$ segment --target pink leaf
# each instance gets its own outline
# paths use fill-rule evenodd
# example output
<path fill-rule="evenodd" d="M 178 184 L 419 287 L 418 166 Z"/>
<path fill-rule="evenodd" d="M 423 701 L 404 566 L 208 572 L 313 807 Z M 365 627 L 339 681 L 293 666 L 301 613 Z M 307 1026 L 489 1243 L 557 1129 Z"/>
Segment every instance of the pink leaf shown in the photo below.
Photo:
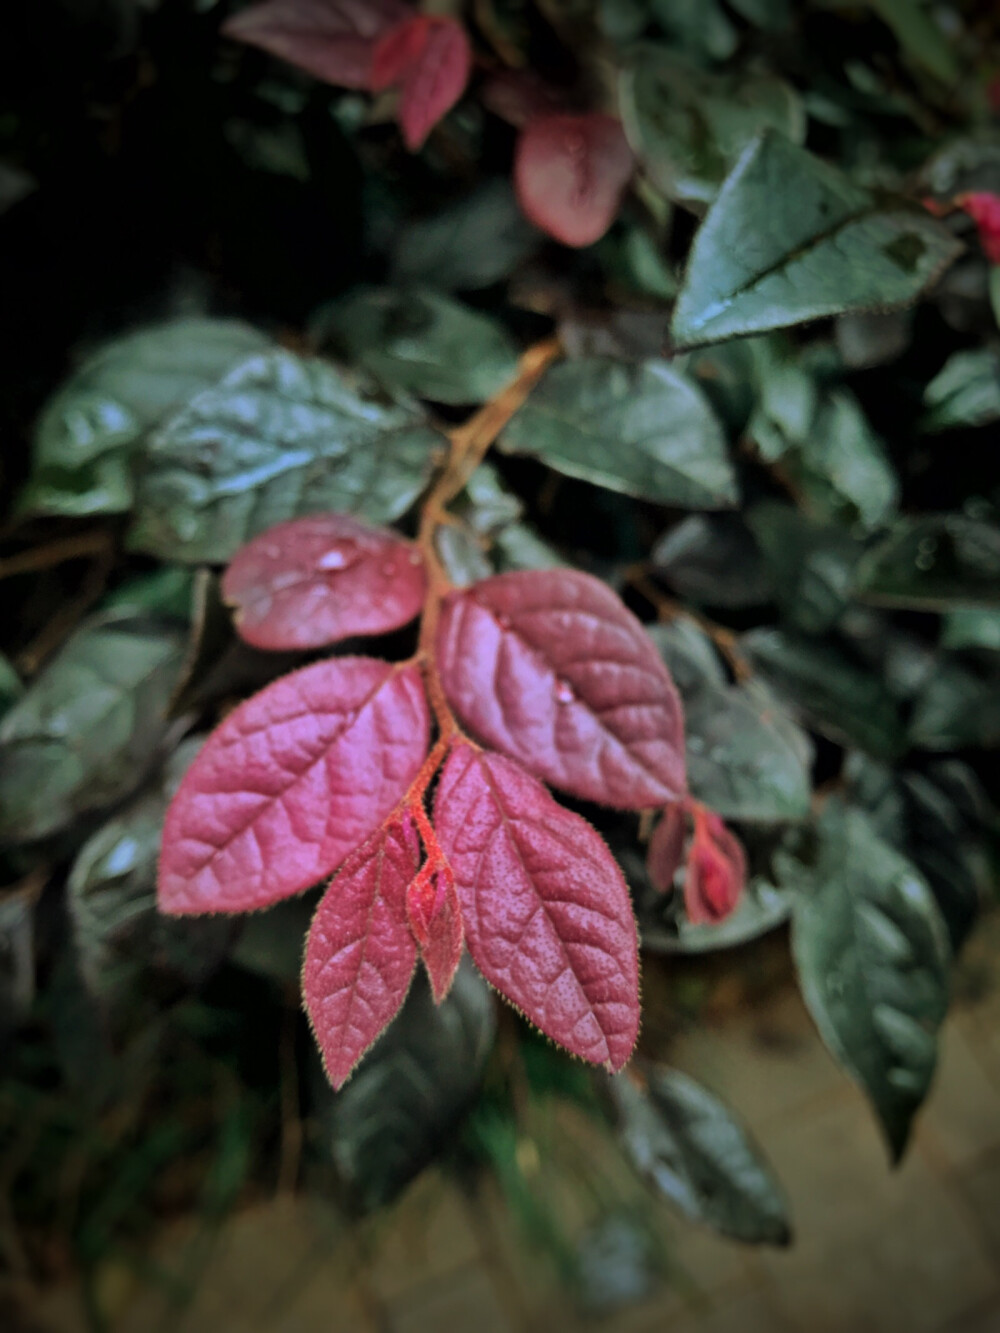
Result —
<path fill-rule="evenodd" d="M 228 19 L 221 29 L 226 36 L 258 47 L 295 65 L 325 81 L 338 86 L 360 89 L 368 88 L 375 44 L 384 32 L 410 15 L 410 7 L 402 0 L 263 0 Z"/>
<path fill-rule="evenodd" d="M 1000 264 L 1000 195 L 986 191 L 964 193 L 956 198 L 956 202 L 976 223 L 982 248 L 985 255 L 992 264 Z"/>
<path fill-rule="evenodd" d="M 432 129 L 458 101 L 465 89 L 471 72 L 472 54 L 468 39 L 461 24 L 450 18 L 426 18 L 421 21 L 427 25 L 426 37 L 404 75 L 398 115 L 405 143 L 413 152 L 421 147 Z"/>
<path fill-rule="evenodd" d="M 517 147 L 514 171 L 515 187 L 523 211 L 531 222 L 566 245 L 581 247 L 594 243 L 607 231 L 617 215 L 621 197 L 634 169 L 634 160 L 620 123 L 612 117 L 601 113 L 545 115 L 531 121 L 522 134 Z"/>
<path fill-rule="evenodd" d="M 439 668 L 443 687 L 461 723 L 481 741 L 515 759 L 542 779 L 577 796 L 621 809 L 657 806 L 683 798 L 685 787 L 683 720 L 680 699 L 656 649 L 638 621 L 607 586 L 591 576 L 569 569 L 504 573 L 450 595 L 443 605 L 438 635 Z"/>
<path fill-rule="evenodd" d="M 435 830 L 456 877 L 469 951 L 487 980 L 547 1036 L 585 1060 L 617 1070 L 628 1061 L 637 1037 L 640 1011 L 637 933 L 630 898 L 622 874 L 603 840 L 585 820 L 561 807 L 537 781 L 509 760 L 462 743 L 454 749 L 443 771 L 435 803 Z"/>
<path fill-rule="evenodd" d="M 413 828 L 396 819 L 385 824 L 348 859 L 327 890 L 313 918 L 307 941 L 302 979 L 304 1001 L 330 1082 L 338 1090 L 348 1078 L 356 1064 L 400 1009 L 409 988 L 416 962 L 416 945 L 407 924 L 405 905 L 407 887 L 417 872 L 421 844 Z"/>
<path fill-rule="evenodd" d="M 688 854 L 684 892 L 685 913 L 692 924 L 714 924 L 724 919 L 734 911 L 745 886 L 747 875 L 746 858 L 741 844 L 718 815 L 693 801 L 691 807 L 694 818 L 694 834 Z"/>
<path fill-rule="evenodd" d="M 380 634 L 407 624 L 420 612 L 426 589 L 426 577 L 418 548 L 389 531 L 367 525 L 348 515 L 324 514 L 287 521 L 264 532 L 239 551 L 223 577 L 222 590 L 225 600 L 236 608 L 235 622 L 242 639 L 261 649 L 304 649 L 324 646 L 353 635 Z"/>
<path fill-rule="evenodd" d="M 651 882 L 658 891 L 665 894 L 671 892 L 676 874 L 683 860 L 687 825 L 685 804 L 678 802 L 666 806 L 649 842 L 647 850 L 647 869 Z"/>
<path fill-rule="evenodd" d="M 409 886 L 406 898 L 407 917 L 422 954 L 436 1003 L 441 1003 L 449 992 L 463 952 L 464 934 L 460 904 L 452 871 L 448 865 L 435 866 L 429 861 Z"/>
<path fill-rule="evenodd" d="M 159 871 L 159 909 L 175 915 L 262 909 L 318 883 L 369 837 L 407 791 L 429 748 L 429 715 L 419 670 L 360 657 L 346 657 L 317 663 L 279 679 L 235 709 L 211 735 L 183 779 L 167 813 Z"/>
<path fill-rule="evenodd" d="M 432 20 L 422 15 L 412 15 L 383 34 L 376 45 L 372 60 L 370 87 L 374 92 L 380 92 L 401 82 L 404 76 L 420 56 L 427 42 Z"/>

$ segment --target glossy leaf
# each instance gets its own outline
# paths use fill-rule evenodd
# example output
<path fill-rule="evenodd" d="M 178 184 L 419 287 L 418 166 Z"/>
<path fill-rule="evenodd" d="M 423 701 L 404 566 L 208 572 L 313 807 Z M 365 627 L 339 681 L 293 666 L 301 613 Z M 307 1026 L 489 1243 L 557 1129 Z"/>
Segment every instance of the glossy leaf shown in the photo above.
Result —
<path fill-rule="evenodd" d="M 592 577 L 569 569 L 502 574 L 451 595 L 443 605 L 438 638 L 439 669 L 444 690 L 462 723 L 480 740 L 517 760 L 537 776 L 580 797 L 621 808 L 653 806 L 681 798 L 685 790 L 682 711 L 676 689 L 643 627 L 608 587 Z"/>
<path fill-rule="evenodd" d="M 684 519 L 661 537 L 650 553 L 651 564 L 683 598 L 709 607 L 742 608 L 759 606 L 771 600 L 772 589 L 759 544 L 742 516 L 724 513 L 707 515 L 694 514 Z"/>
<path fill-rule="evenodd" d="M 1000 651 L 1000 609 L 968 609 L 949 612 L 944 619 L 942 642 L 946 648 L 957 649 L 971 647 Z"/>
<path fill-rule="evenodd" d="M 227 20 L 223 27 L 225 35 L 255 46 L 298 66 L 316 77 L 337 86 L 362 89 L 369 87 L 373 54 L 377 40 L 388 28 L 406 18 L 412 12 L 402 0 L 265 0 L 242 10 Z"/>
<path fill-rule="evenodd" d="M 0 722 L 0 837 L 13 841 L 35 840 L 60 832 L 80 816 L 116 802 L 132 792 L 145 775 L 166 733 L 168 701 L 183 655 L 183 630 L 146 618 L 112 614 L 92 620 L 70 637 L 55 658 L 42 670 Z"/>
<path fill-rule="evenodd" d="M 806 117 L 800 99 L 792 87 L 774 75 L 749 72 L 717 74 L 693 68 L 664 47 L 645 47 L 632 67 L 623 72 L 619 85 L 619 102 L 625 129 L 636 156 L 659 189 L 678 203 L 710 203 L 730 168 L 757 134 L 770 127 L 797 143 L 804 141 Z"/>
<path fill-rule="evenodd" d="M 131 540 L 135 548 L 187 563 L 229 560 L 249 538 L 286 519 L 320 511 L 352 512 L 378 523 L 394 520 L 408 509 L 427 482 L 441 438 L 412 406 L 386 405 L 361 397 L 351 382 L 327 364 L 280 352 L 252 359 L 173 418 L 150 441 Z"/>
<path fill-rule="evenodd" d="M 943 751 L 968 747 L 974 748 L 1000 746 L 1000 671 L 975 671 L 948 654 L 937 659 L 934 671 L 928 677 L 915 699 L 909 729 L 910 743 L 920 748 Z"/>
<path fill-rule="evenodd" d="M 392 280 L 402 284 L 415 284 L 446 290 L 480 290 L 508 276 L 539 245 L 540 237 L 522 215 L 510 184 L 506 179 L 492 179 L 456 202 L 436 212 L 408 223 L 399 235 L 392 252 Z"/>
<path fill-rule="evenodd" d="M 792 505 L 776 501 L 763 501 L 748 509 L 747 521 L 761 551 L 770 581 L 784 617 L 791 624 L 808 634 L 820 634 L 836 625 L 845 611 L 853 592 L 856 568 L 863 551 L 863 546 L 839 525 L 820 521 L 803 514 Z"/>
<path fill-rule="evenodd" d="M 883 442 L 874 432 L 855 397 L 846 390 L 838 389 L 824 393 L 804 441 L 786 464 L 786 468 L 812 509 L 824 517 L 857 523 L 866 530 L 874 529 L 890 519 L 898 504 L 899 483 Z"/>
<path fill-rule="evenodd" d="M 366 658 L 347 657 L 319 662 L 279 679 L 230 713 L 210 737 L 184 779 L 167 814 L 159 876 L 160 909 L 173 914 L 250 911 L 265 907 L 318 883 L 369 838 L 402 797 L 421 766 L 428 747 L 429 717 L 419 671 Z"/>
<path fill-rule="evenodd" d="M 682 1072 L 659 1067 L 651 1071 L 645 1091 L 641 1091 L 623 1076 L 612 1080 L 611 1090 L 619 1114 L 622 1143 L 635 1166 L 666 1198 L 690 1218 L 706 1224 L 722 1234 L 746 1242 L 786 1246 L 791 1238 L 787 1204 L 777 1181 L 750 1138 L 720 1100 Z"/>
<path fill-rule="evenodd" d="M 495 1006 L 488 988 L 466 959 L 446 1000 L 437 1007 L 422 977 L 417 975 L 401 1012 L 340 1093 L 332 1097 L 327 1086 L 322 1090 L 318 1117 L 322 1136 L 341 1172 L 363 1206 L 371 1209 L 392 1199 L 451 1139 L 457 1122 L 478 1089 L 496 1032 Z"/>
<path fill-rule="evenodd" d="M 469 79 L 472 65 L 472 51 L 463 26 L 454 18 L 419 16 L 414 22 L 424 24 L 425 35 L 404 71 L 398 113 L 399 120 L 406 146 L 413 152 L 420 148 L 433 128 L 461 98 Z"/>
<path fill-rule="evenodd" d="M 907 860 L 876 836 L 862 812 L 830 802 L 820 820 L 818 857 L 813 867 L 787 870 L 804 885 L 793 913 L 793 950 L 806 1003 L 830 1050 L 867 1092 L 880 1118 L 894 1158 L 898 1159 L 905 1148 L 913 1115 L 928 1091 L 936 1060 L 936 1031 L 946 1012 L 950 954 L 946 934 L 930 888 Z"/>
<path fill-rule="evenodd" d="M 720 423 L 698 386 L 664 361 L 650 360 L 631 365 L 610 359 L 588 358 L 564 362 L 548 372 L 500 437 L 502 451 L 533 455 L 557 471 L 620 492 L 664 504 L 695 508 L 727 508 L 738 499 L 735 476 Z"/>
<path fill-rule="evenodd" d="M 622 874 L 603 840 L 585 820 L 559 806 L 540 784 L 509 759 L 460 743 L 445 764 L 435 801 L 434 824 L 443 850 L 455 874 L 470 955 L 489 982 L 547 1036 L 581 1058 L 616 1070 L 631 1056 L 639 1027 L 638 948 L 630 898 Z"/>
<path fill-rule="evenodd" d="M 1000 357 L 991 347 L 955 352 L 924 390 L 924 400 L 927 410 L 921 424 L 923 431 L 934 432 L 983 425 L 1000 419 Z"/>
<path fill-rule="evenodd" d="M 349 857 L 332 882 L 315 913 L 307 941 L 302 976 L 303 998 L 328 1077 L 335 1090 L 345 1084 L 356 1064 L 398 1012 L 408 992 L 416 963 L 417 947 L 407 923 L 406 891 L 416 876 L 420 859 L 420 840 L 413 822 L 389 820 Z"/>
<path fill-rule="evenodd" d="M 834 644 L 813 641 L 776 630 L 760 629 L 743 636 L 742 645 L 780 698 L 788 702 L 803 721 L 839 744 L 855 744 L 877 757 L 892 758 L 903 748 L 904 737 L 900 717 L 892 697 L 878 677 L 861 667 Z"/>
<path fill-rule="evenodd" d="M 49 401 L 38 419 L 34 438 L 32 475 L 19 500 L 22 508 L 35 512 L 77 515 L 127 512 L 133 500 L 132 458 L 146 433 L 169 413 L 218 381 L 238 363 L 270 348 L 270 339 L 239 321 L 191 318 L 142 329 L 112 341 L 86 360 Z"/>
<path fill-rule="evenodd" d="M 954 84 L 960 78 L 960 65 L 950 44 L 945 30 L 918 0 L 869 0 L 871 6 L 892 30 L 904 51 L 917 63 L 947 83 Z"/>
<path fill-rule="evenodd" d="M 222 580 L 222 595 L 235 610 L 235 623 L 243 640 L 262 649 L 304 649 L 324 646 L 355 635 L 378 635 L 406 624 L 419 614 L 427 588 L 422 556 L 413 544 L 384 529 L 378 529 L 344 514 L 325 514 L 290 520 L 259 535 L 237 554 Z"/>
<path fill-rule="evenodd" d="M 389 389 L 452 405 L 481 403 L 493 397 L 516 374 L 518 361 L 517 347 L 499 322 L 441 294 L 430 291 L 362 287 L 333 305 L 324 314 L 323 325 L 351 361 L 365 368 Z"/>
<path fill-rule="evenodd" d="M 1000 525 L 958 514 L 943 514 L 900 519 L 885 538 L 867 553 L 858 570 L 857 580 L 859 592 L 867 600 L 880 605 L 932 610 L 1000 606 Z"/>
<path fill-rule="evenodd" d="M 201 737 L 186 741 L 170 759 L 157 789 L 139 796 L 90 836 L 77 855 L 68 879 L 67 901 L 81 973 L 90 993 L 125 1016 L 124 1006 L 134 1006 L 140 995 L 148 999 L 200 984 L 218 965 L 232 940 L 233 922 L 226 919 L 172 920 L 156 911 L 156 873 L 163 823 L 168 801 L 200 747 Z"/>
<path fill-rule="evenodd" d="M 435 1002 L 440 1004 L 449 992 L 464 950 L 464 930 L 459 899 L 452 871 L 448 865 L 435 866 L 429 860 L 408 888 L 406 898 L 407 918 L 423 957 Z"/>
<path fill-rule="evenodd" d="M 687 346 L 793 325 L 848 311 L 899 306 L 913 301 L 957 256 L 961 248 L 945 227 L 925 213 L 905 206 L 882 205 L 836 170 L 778 134 L 767 134 L 750 145 L 724 184 L 696 236 L 671 326 L 676 345 Z"/>
<path fill-rule="evenodd" d="M 518 142 L 514 167 L 514 182 L 519 202 L 529 220 L 563 244 L 575 247 L 589 246 L 601 238 L 615 220 L 623 193 L 635 168 L 632 154 L 619 121 L 605 114 L 593 112 L 584 114 L 557 113 L 538 116 L 529 121 Z"/>

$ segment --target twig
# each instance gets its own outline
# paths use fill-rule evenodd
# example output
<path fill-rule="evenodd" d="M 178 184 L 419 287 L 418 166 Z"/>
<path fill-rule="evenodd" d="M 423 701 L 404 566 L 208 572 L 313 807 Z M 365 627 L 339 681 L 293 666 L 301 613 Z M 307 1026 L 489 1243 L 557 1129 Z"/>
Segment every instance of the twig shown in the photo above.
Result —
<path fill-rule="evenodd" d="M 739 647 L 737 636 L 730 630 L 691 610 L 662 592 L 651 580 L 643 567 L 639 565 L 631 567 L 626 574 L 628 584 L 641 594 L 655 608 L 658 620 L 665 623 L 680 620 L 693 624 L 709 637 L 724 657 L 737 681 L 744 681 L 752 677 L 753 669 Z"/>
<path fill-rule="evenodd" d="M 27 573 L 36 572 L 67 562 L 106 554 L 113 547 L 113 536 L 106 528 L 70 536 L 0 559 L 0 580 Z"/>

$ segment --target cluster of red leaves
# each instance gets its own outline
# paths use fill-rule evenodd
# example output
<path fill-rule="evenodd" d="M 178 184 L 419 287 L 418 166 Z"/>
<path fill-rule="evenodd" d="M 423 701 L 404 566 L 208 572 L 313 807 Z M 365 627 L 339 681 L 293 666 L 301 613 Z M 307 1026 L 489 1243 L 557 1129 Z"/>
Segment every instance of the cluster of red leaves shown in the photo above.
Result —
<path fill-rule="evenodd" d="M 678 870 L 684 865 L 684 903 L 686 916 L 692 924 L 716 924 L 735 911 L 746 882 L 747 872 L 745 853 L 739 841 L 717 814 L 692 798 L 666 807 L 650 840 L 647 856 L 647 867 L 652 884 L 664 894 L 672 891 Z"/>
<path fill-rule="evenodd" d="M 685 792 L 682 706 L 669 675 L 642 626 L 604 583 L 572 569 L 499 574 L 441 599 L 433 648 L 402 664 L 359 656 L 328 657 L 281 678 L 231 712 L 211 735 L 186 775 L 168 811 L 159 871 L 159 906 L 171 914 L 250 911 L 268 907 L 337 873 L 319 905 L 308 937 L 303 977 L 305 1000 L 331 1081 L 338 1087 L 402 1004 L 420 955 L 438 1001 L 447 994 L 464 948 L 490 983 L 549 1037 L 584 1059 L 618 1070 L 631 1055 L 639 1024 L 638 942 L 628 889 L 615 860 L 594 827 L 556 802 L 544 784 L 617 809 L 680 808 Z M 428 590 L 420 549 L 397 534 L 328 514 L 283 523 L 246 545 L 228 568 L 222 585 L 241 634 L 255 645 L 277 649 L 316 647 L 397 628 L 420 614 Z M 691 807 L 708 832 L 690 856 L 710 917 L 721 916 L 727 895 L 709 851 L 731 838 L 713 815 Z M 442 737 L 432 751 L 428 689 L 444 697 L 434 707 Z M 436 779 L 431 812 L 423 798 Z"/>
<path fill-rule="evenodd" d="M 266 50 L 334 85 L 376 92 L 399 88 L 398 117 L 405 142 L 412 152 L 420 148 L 433 128 L 457 102 L 466 89 L 472 69 L 472 51 L 465 30 L 457 20 L 420 15 L 400 0 L 265 0 L 230 19 L 223 30 L 229 36 Z M 484 90 L 484 103 L 522 130 L 515 153 L 514 178 L 518 198 L 528 219 L 567 246 L 591 245 L 605 233 L 615 218 L 635 163 L 619 121 L 600 112 L 573 112 L 562 105 L 560 96 L 530 75 L 511 72 L 491 78 Z"/>

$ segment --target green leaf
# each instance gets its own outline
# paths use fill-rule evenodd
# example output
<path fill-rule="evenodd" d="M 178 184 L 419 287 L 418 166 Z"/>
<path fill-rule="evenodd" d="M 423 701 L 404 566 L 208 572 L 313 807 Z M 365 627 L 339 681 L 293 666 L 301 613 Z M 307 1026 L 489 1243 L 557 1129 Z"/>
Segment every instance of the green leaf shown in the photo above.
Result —
<path fill-rule="evenodd" d="M 695 69 L 676 57 L 667 47 L 643 47 L 633 67 L 622 72 L 619 83 L 619 104 L 622 120 L 633 151 L 658 188 L 670 199 L 683 203 L 708 203 L 714 198 L 728 171 L 755 136 L 769 127 L 799 144 L 805 139 L 806 118 L 799 96 L 788 84 L 772 75 L 745 71 L 717 74 Z"/>
<path fill-rule="evenodd" d="M 836 742 L 846 745 L 855 745 L 877 757 L 892 758 L 903 749 L 904 733 L 896 705 L 880 679 L 856 664 L 832 643 L 809 640 L 776 630 L 758 629 L 742 636 L 741 645 L 779 696 L 790 704 L 803 722 Z"/>
<path fill-rule="evenodd" d="M 924 398 L 927 411 L 920 425 L 924 431 L 933 432 L 982 425 L 1000 419 L 1000 355 L 991 349 L 983 347 L 954 353 L 926 388 Z"/>
<path fill-rule="evenodd" d="M 1000 610 L 965 609 L 948 612 L 944 618 L 942 645 L 949 649 L 978 648 L 1000 652 Z"/>
<path fill-rule="evenodd" d="M 788 463 L 791 474 L 809 503 L 823 516 L 857 522 L 869 531 L 885 522 L 897 508 L 899 494 L 899 483 L 883 443 L 873 431 L 853 394 L 842 388 L 824 394 L 806 438 Z"/>
<path fill-rule="evenodd" d="M 69 876 L 67 900 L 81 972 L 89 992 L 114 1010 L 123 1004 L 134 1005 L 142 993 L 147 999 L 161 998 L 177 988 L 191 988 L 201 983 L 221 960 L 232 938 L 232 922 L 224 918 L 171 918 L 161 915 L 156 908 L 156 873 L 163 822 L 169 800 L 203 741 L 194 737 L 183 744 L 168 763 L 157 790 L 139 797 L 90 837 L 77 856 Z"/>
<path fill-rule="evenodd" d="M 659 25 L 676 46 L 696 56 L 713 60 L 726 60 L 735 52 L 739 43 L 739 32 L 727 14 L 720 0 L 648 0 L 649 6 Z"/>
<path fill-rule="evenodd" d="M 946 934 L 931 890 L 912 864 L 876 835 L 864 814 L 831 800 L 818 824 L 818 856 L 811 867 L 789 864 L 788 873 L 803 884 L 793 912 L 793 951 L 805 1001 L 830 1051 L 866 1091 L 882 1123 L 894 1160 L 899 1160 L 908 1140 L 912 1118 L 928 1091 L 936 1062 L 936 1032 L 946 1012 L 950 953 Z"/>
<path fill-rule="evenodd" d="M 728 820 L 775 822 L 805 817 L 810 809 L 812 746 L 808 738 L 783 712 L 780 704 L 759 680 L 731 686 L 723 682 L 711 643 L 693 627 L 675 623 L 670 626 L 654 626 L 649 629 L 682 695 L 684 705 L 689 787 L 693 795 Z"/>
<path fill-rule="evenodd" d="M 657 1068 L 650 1071 L 645 1095 L 624 1074 L 609 1080 L 619 1117 L 623 1145 L 637 1170 L 686 1215 L 740 1241 L 785 1246 L 792 1240 L 787 1207 L 779 1185 L 754 1144 L 723 1103 L 694 1080 L 676 1070 Z"/>
<path fill-rule="evenodd" d="M 883 606 L 935 610 L 1000 606 L 1000 525 L 958 514 L 941 514 L 897 520 L 888 535 L 865 555 L 857 570 L 857 591 L 864 600 Z"/>
<path fill-rule="evenodd" d="M 193 318 L 145 329 L 115 340 L 85 362 L 44 407 L 35 431 L 33 473 L 19 503 L 22 510 L 69 515 L 126 512 L 133 501 L 131 458 L 144 435 L 165 416 L 220 379 L 238 363 L 270 347 L 270 340 L 254 329 L 237 321 Z"/>
<path fill-rule="evenodd" d="M 328 510 L 356 513 L 375 522 L 389 522 L 403 514 L 424 488 L 444 439 L 426 424 L 423 415 L 410 405 L 387 405 L 361 396 L 353 384 L 329 364 L 278 352 L 250 360 L 175 416 L 149 441 L 146 470 L 141 477 L 132 546 L 183 563 L 225 562 L 252 536 L 285 519 Z"/>
<path fill-rule="evenodd" d="M 127 611 L 134 614 L 145 613 L 182 620 L 190 620 L 192 604 L 194 575 L 188 569 L 166 566 L 147 574 L 139 575 L 128 580 L 107 596 L 100 605 L 102 610 Z"/>
<path fill-rule="evenodd" d="M 7 711 L 12 704 L 23 694 L 24 688 L 19 676 L 9 661 L 4 655 L 0 653 L 0 714 Z"/>
<path fill-rule="evenodd" d="M 141 617 L 99 617 L 76 632 L 0 723 L 0 836 L 11 841 L 31 841 L 62 831 L 78 817 L 127 796 L 141 781 L 165 735 L 168 698 L 183 655 L 183 631 Z"/>
<path fill-rule="evenodd" d="M 967 747 L 978 748 L 1000 745 L 1000 671 L 979 674 L 950 657 L 943 657 L 915 700 L 910 723 L 910 741 L 917 747 L 938 751 L 944 751 Z"/>
<path fill-rule="evenodd" d="M 339 1169 L 366 1209 L 388 1202 L 448 1143 L 453 1126 L 477 1090 L 494 1039 L 496 1020 L 491 993 L 467 959 L 458 971 L 452 991 L 440 1006 L 435 1006 L 421 971 L 401 1012 L 340 1093 L 333 1096 L 326 1087 L 320 1110 L 321 1133 Z"/>
<path fill-rule="evenodd" d="M 495 395 L 517 373 L 517 348 L 501 323 L 436 292 L 366 287 L 358 289 L 326 309 L 319 320 L 324 334 L 332 339 L 348 361 L 359 364 L 392 392 L 409 394 L 452 405 L 483 403 Z"/>
<path fill-rule="evenodd" d="M 959 80 L 960 67 L 944 31 L 927 12 L 920 0 L 869 0 L 869 4 L 893 32 L 906 54 L 945 83 L 954 84 Z"/>
<path fill-rule="evenodd" d="M 391 264 L 392 280 L 399 285 L 419 284 L 444 290 L 479 290 L 507 278 L 540 244 L 540 233 L 527 222 L 516 201 L 512 187 L 506 179 L 493 179 L 439 212 L 406 224 L 393 249 Z"/>
<path fill-rule="evenodd" d="M 787 622 L 808 634 L 821 634 L 836 624 L 848 603 L 852 592 L 856 566 L 862 551 L 861 545 L 842 529 L 810 518 L 788 504 L 776 501 L 762 501 L 747 512 L 746 521 L 760 548 L 775 596 Z"/>
<path fill-rule="evenodd" d="M 666 579 L 681 597 L 704 606 L 728 608 L 758 607 L 771 599 L 772 587 L 759 546 L 742 517 L 735 514 L 690 514 L 661 538 L 650 553 L 651 567 Z"/>
<path fill-rule="evenodd" d="M 686 274 L 674 313 L 672 329 L 675 345 L 683 347 L 790 326 L 852 310 L 883 309 L 912 303 L 960 253 L 961 247 L 946 228 L 923 211 L 903 205 L 883 205 L 836 170 L 781 135 L 769 132 L 749 146 L 724 184 L 694 240 Z"/>
<path fill-rule="evenodd" d="M 737 503 L 737 485 L 722 429 L 709 403 L 695 384 L 663 361 L 651 360 L 632 365 L 598 358 L 562 362 L 548 372 L 502 434 L 498 444 L 503 452 L 533 455 L 558 472 L 654 502 L 692 508 L 727 508 Z"/>

